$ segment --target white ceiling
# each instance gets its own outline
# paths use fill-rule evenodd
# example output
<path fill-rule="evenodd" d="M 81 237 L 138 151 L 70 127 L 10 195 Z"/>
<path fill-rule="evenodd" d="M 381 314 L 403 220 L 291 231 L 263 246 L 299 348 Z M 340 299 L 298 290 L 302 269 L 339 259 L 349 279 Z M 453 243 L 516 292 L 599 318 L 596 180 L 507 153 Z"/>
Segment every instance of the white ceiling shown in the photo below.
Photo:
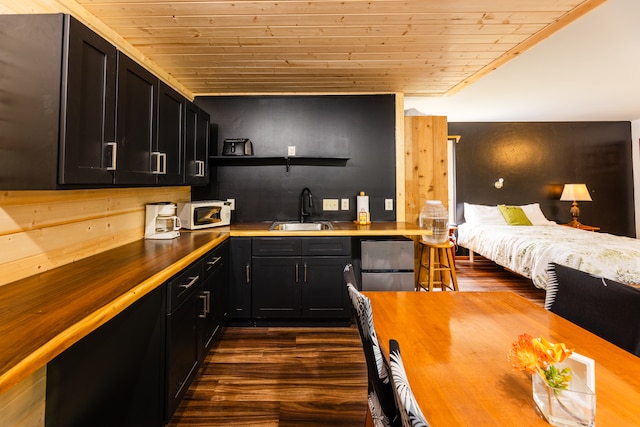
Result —
<path fill-rule="evenodd" d="M 447 97 L 421 98 L 405 97 L 405 109 L 414 108 L 427 115 L 444 115 L 451 121 L 623 121 L 640 119 L 640 21 L 640 0 L 609 0 L 592 11 L 454 95 Z"/>

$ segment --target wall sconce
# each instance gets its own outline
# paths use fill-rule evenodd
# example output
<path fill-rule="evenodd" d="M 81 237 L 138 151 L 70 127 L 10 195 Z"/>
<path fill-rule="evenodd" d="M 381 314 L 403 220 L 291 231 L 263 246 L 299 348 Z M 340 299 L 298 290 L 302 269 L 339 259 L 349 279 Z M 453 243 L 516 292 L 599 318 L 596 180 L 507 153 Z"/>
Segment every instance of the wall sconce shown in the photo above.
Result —
<path fill-rule="evenodd" d="M 494 187 L 497 189 L 501 189 L 503 186 L 504 180 L 503 178 L 499 178 L 494 184 Z"/>
<path fill-rule="evenodd" d="M 562 201 L 572 201 L 572 205 L 570 212 L 572 219 L 568 225 L 579 228 L 581 224 L 578 220 L 579 214 L 580 213 L 577 201 L 593 201 L 585 184 L 565 184 L 560 199 Z"/>

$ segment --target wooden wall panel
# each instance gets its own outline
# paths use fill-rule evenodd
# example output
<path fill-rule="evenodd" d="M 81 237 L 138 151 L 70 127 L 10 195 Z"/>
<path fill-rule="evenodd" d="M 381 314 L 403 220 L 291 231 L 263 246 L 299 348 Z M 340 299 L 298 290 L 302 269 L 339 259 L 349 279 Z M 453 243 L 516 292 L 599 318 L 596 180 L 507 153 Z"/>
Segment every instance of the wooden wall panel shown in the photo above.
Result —
<path fill-rule="evenodd" d="M 31 427 L 40 426 L 44 426 L 46 385 L 46 367 L 43 367 L 8 391 L 0 395 L 0 425 L 5 426 L 27 426 Z"/>
<path fill-rule="evenodd" d="M 420 210 L 427 199 L 441 200 L 446 208 L 448 199 L 448 176 L 447 143 L 448 130 L 447 125 L 447 118 L 442 116 L 408 116 L 404 118 L 405 152 L 405 222 L 418 222 Z"/>
<path fill-rule="evenodd" d="M 139 188 L 59 191 L 13 191 L 0 193 L 0 285 L 6 284 L 143 238 L 145 204 L 163 201 L 181 202 L 190 200 L 190 187 L 160 187 L 156 188 Z"/>

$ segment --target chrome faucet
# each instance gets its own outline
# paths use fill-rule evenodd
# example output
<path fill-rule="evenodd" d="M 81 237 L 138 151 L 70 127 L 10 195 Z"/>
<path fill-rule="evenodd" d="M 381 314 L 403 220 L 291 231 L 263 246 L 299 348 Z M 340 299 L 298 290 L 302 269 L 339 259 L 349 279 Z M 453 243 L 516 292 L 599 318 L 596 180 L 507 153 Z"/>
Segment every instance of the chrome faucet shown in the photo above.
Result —
<path fill-rule="evenodd" d="M 311 208 L 313 207 L 313 196 L 310 189 L 305 187 L 302 191 L 300 197 L 300 204 L 301 208 L 300 215 L 300 222 L 303 223 L 305 218 L 306 217 L 311 215 L 311 213 L 310 212 L 306 212 L 305 207 L 305 193 L 309 194 L 308 195 L 308 207 Z"/>

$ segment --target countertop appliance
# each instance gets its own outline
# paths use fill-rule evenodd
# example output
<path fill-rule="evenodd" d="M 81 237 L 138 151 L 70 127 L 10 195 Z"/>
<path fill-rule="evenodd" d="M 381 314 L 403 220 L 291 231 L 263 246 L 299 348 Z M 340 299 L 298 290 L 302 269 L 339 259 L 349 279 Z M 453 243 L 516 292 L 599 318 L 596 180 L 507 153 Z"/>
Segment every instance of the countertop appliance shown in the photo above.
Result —
<path fill-rule="evenodd" d="M 223 140 L 222 156 L 249 156 L 253 155 L 253 147 L 252 143 L 249 139 L 245 138 L 232 138 Z"/>
<path fill-rule="evenodd" d="M 219 226 L 229 225 L 231 220 L 231 203 L 226 201 L 212 200 L 206 200 L 204 201 L 195 201 L 178 204 L 178 215 L 181 221 L 183 228 L 193 230 Z"/>
<path fill-rule="evenodd" d="M 181 222 L 176 213 L 176 204 L 168 202 L 159 202 L 161 203 L 149 204 L 146 205 L 145 220 L 145 239 L 173 239 L 180 235 Z"/>
<path fill-rule="evenodd" d="M 404 238 L 395 238 L 391 239 L 361 240 L 361 264 L 362 278 L 361 282 L 363 291 L 415 291 L 414 268 L 414 241 Z"/>

